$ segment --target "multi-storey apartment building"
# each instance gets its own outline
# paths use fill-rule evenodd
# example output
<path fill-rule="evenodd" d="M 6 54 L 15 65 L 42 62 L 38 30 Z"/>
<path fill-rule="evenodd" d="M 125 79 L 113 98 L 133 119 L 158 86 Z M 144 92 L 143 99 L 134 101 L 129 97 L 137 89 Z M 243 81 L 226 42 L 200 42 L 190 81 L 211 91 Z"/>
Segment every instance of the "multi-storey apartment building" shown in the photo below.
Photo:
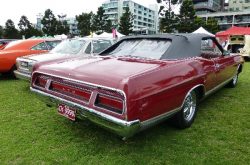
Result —
<path fill-rule="evenodd" d="M 228 10 L 231 11 L 240 11 L 249 10 L 250 12 L 250 0 L 229 0 L 228 3 L 229 7 L 228 5 Z"/>
<path fill-rule="evenodd" d="M 239 11 L 237 12 L 220 12 L 207 14 L 199 15 L 199 17 L 201 17 L 205 19 L 206 20 L 210 18 L 215 18 L 217 20 L 220 27 L 220 30 L 225 30 L 232 26 L 236 26 L 249 27 L 250 25 L 250 11 Z"/>
<path fill-rule="evenodd" d="M 130 7 L 129 8 L 134 17 L 133 24 L 133 31 L 136 32 L 142 32 L 148 34 L 153 34 L 158 32 L 159 24 L 158 10 L 158 6 L 157 5 L 153 5 L 149 6 L 149 8 L 139 4 L 131 0 L 108 0 L 102 4 L 102 8 L 103 7 L 105 11 L 105 15 L 108 15 L 108 19 L 110 19 L 115 27 L 118 27 L 120 17 L 121 17 L 124 12 L 126 7 Z"/>
<path fill-rule="evenodd" d="M 67 24 L 69 25 L 69 29 L 70 31 L 69 32 L 70 34 L 76 36 L 74 35 L 79 35 L 80 34 L 80 30 L 79 32 L 77 25 L 78 25 L 78 23 L 75 17 L 71 18 L 66 18 Z"/>
<path fill-rule="evenodd" d="M 222 0 L 193 0 L 195 10 L 197 15 L 202 14 L 210 13 L 214 12 L 223 11 L 224 3 L 226 1 Z"/>

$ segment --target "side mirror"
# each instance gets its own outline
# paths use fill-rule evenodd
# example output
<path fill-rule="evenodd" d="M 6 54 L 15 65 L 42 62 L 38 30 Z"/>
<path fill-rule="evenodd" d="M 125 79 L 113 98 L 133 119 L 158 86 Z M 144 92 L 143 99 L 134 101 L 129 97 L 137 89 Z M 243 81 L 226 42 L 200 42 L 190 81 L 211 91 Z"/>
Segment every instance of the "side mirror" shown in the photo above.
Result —
<path fill-rule="evenodd" d="M 224 50 L 223 55 L 224 56 L 229 56 L 230 55 L 230 51 L 228 50 Z"/>

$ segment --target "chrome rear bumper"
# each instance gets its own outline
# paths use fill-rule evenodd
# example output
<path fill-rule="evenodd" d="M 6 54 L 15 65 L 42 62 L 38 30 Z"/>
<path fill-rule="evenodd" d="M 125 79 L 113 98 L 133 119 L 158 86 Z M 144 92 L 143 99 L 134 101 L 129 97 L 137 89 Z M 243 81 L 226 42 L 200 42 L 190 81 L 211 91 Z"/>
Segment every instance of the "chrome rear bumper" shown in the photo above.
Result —
<path fill-rule="evenodd" d="M 124 137 L 122 138 L 127 138 L 132 136 L 141 129 L 141 123 L 139 120 L 129 121 L 122 120 L 111 116 L 83 106 L 79 104 L 66 100 L 35 89 L 31 87 L 31 91 L 34 92 L 40 96 L 44 102 L 45 102 L 49 105 L 56 107 L 58 104 L 62 103 L 71 107 L 77 110 L 77 114 L 80 118 L 82 117 L 86 118 L 100 126 L 111 131 L 112 132 L 117 134 L 118 135 Z"/>
<path fill-rule="evenodd" d="M 19 79 L 30 81 L 31 79 L 31 74 L 21 72 L 17 70 L 14 71 L 15 76 Z"/>

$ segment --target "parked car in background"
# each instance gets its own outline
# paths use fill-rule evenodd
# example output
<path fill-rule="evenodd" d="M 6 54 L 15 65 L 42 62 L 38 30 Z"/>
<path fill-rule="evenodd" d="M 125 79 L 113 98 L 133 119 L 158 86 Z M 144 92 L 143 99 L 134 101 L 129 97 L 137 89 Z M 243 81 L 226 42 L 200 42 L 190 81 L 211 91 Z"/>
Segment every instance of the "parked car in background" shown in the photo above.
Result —
<path fill-rule="evenodd" d="M 94 56 L 87 59 L 78 59 L 61 62 L 39 65 L 34 68 L 31 85 L 31 90 L 44 98 L 49 105 L 57 107 L 59 114 L 66 117 L 71 120 L 76 120 L 76 118 L 87 118 L 93 122 L 125 138 L 130 137 L 136 133 L 167 119 L 171 117 L 174 123 L 180 128 L 185 128 L 190 127 L 196 117 L 198 102 L 225 85 L 235 87 L 238 81 L 238 75 L 241 73 L 244 61 L 240 55 L 231 55 L 224 51 L 215 38 L 204 34 L 179 34 L 173 35 L 168 34 L 160 35 L 134 36 L 123 38 L 115 44 L 104 51 L 98 56 Z"/>
<path fill-rule="evenodd" d="M 41 63 L 51 62 L 60 60 L 71 59 L 74 57 L 82 57 L 97 54 L 111 46 L 114 42 L 113 39 L 108 39 L 88 38 L 80 38 L 76 39 L 70 39 L 66 40 L 61 43 L 51 51 L 48 53 L 44 54 L 27 56 L 23 57 L 17 58 L 16 63 L 17 70 L 15 71 L 14 72 L 16 77 L 26 80 L 30 80 L 32 71 L 35 64 L 40 62 Z"/>
<path fill-rule="evenodd" d="M 4 49 L 7 45 L 9 43 L 16 40 L 11 39 L 0 39 L 0 50 Z"/>
<path fill-rule="evenodd" d="M 240 53 L 240 50 L 244 47 L 245 43 L 245 39 L 244 35 L 232 35 L 234 36 L 230 36 L 228 41 L 226 43 L 224 47 L 224 49 L 230 51 L 232 53 Z"/>
<path fill-rule="evenodd" d="M 25 56 L 33 54 L 45 53 L 54 48 L 57 44 L 61 42 L 61 40 L 49 39 L 28 39 L 26 40 L 22 40 L 14 41 L 8 44 L 4 49 L 0 51 L 0 73 L 7 74 L 12 74 L 16 67 L 15 68 L 16 59 L 19 57 Z"/>
<path fill-rule="evenodd" d="M 245 35 L 245 41 L 244 46 L 241 50 L 240 48 L 240 53 L 246 60 L 250 60 L 250 35 Z"/>

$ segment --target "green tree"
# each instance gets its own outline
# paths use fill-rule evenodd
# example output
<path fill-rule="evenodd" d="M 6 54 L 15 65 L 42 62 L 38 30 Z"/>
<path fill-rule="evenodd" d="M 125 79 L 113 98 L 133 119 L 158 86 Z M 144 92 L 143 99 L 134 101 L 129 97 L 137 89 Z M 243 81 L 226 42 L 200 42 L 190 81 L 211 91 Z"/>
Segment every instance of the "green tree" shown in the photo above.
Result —
<path fill-rule="evenodd" d="M 58 22 L 55 16 L 51 10 L 49 9 L 48 8 L 45 12 L 44 16 L 41 21 L 41 22 L 43 26 L 44 27 L 42 29 L 44 33 L 48 35 L 52 35 L 52 36 L 57 34 L 57 26 Z"/>
<path fill-rule="evenodd" d="M 111 32 L 112 30 L 112 24 L 110 20 L 108 20 L 108 16 L 103 13 L 105 13 L 105 9 L 104 11 L 103 7 L 99 7 L 96 15 L 94 16 L 93 21 L 93 25 L 94 25 L 96 26 L 93 26 L 93 30 L 96 31 L 97 31 L 97 33 L 107 32 Z"/>
<path fill-rule="evenodd" d="M 160 20 L 160 31 L 164 33 L 173 33 L 176 29 L 177 26 L 178 18 L 173 11 L 167 11 L 169 10 L 165 11 L 165 13 L 164 18 L 163 16 Z"/>
<path fill-rule="evenodd" d="M 91 12 L 89 13 L 83 13 L 79 15 L 76 16 L 76 21 L 77 19 L 78 24 L 77 26 L 80 31 L 80 33 L 82 36 L 86 36 L 90 35 L 90 32 L 95 30 L 96 29 L 92 27 L 94 27 L 92 21 L 95 15 Z"/>
<path fill-rule="evenodd" d="M 30 29 L 29 30 L 27 33 L 26 39 L 27 38 L 29 38 L 33 36 L 43 36 L 44 35 L 43 32 L 33 27 Z"/>
<path fill-rule="evenodd" d="M 204 27 L 205 29 L 206 25 L 206 22 L 200 17 L 196 17 L 194 20 L 193 24 L 192 28 L 193 26 L 193 31 L 199 29 L 197 28 Z"/>
<path fill-rule="evenodd" d="M 173 9 L 174 7 L 182 2 L 182 0 L 156 0 L 159 5 L 160 5 L 159 14 L 159 15 L 163 17 L 160 18 L 160 31 L 166 33 L 171 33 L 175 31 L 176 31 L 178 23 L 178 18 L 176 14 L 174 13 Z"/>
<path fill-rule="evenodd" d="M 3 37 L 4 30 L 2 26 L 0 26 L 0 38 L 4 38 Z"/>
<path fill-rule="evenodd" d="M 161 12 L 161 16 L 164 16 L 166 11 L 172 12 L 173 11 L 172 8 L 176 5 L 181 4 L 183 0 L 156 0 L 156 2 L 160 5 L 159 12 L 160 14 Z"/>
<path fill-rule="evenodd" d="M 112 21 L 108 19 L 107 19 L 104 27 L 104 31 L 110 33 L 112 32 L 112 26 L 113 28 Z"/>
<path fill-rule="evenodd" d="M 128 34 L 132 33 L 133 29 L 132 30 L 133 26 L 133 15 L 130 11 L 129 7 L 127 7 L 126 6 L 125 11 L 121 17 L 120 19 L 119 26 L 119 30 L 122 34 L 126 35 L 130 35 Z"/>
<path fill-rule="evenodd" d="M 184 0 L 180 8 L 180 13 L 178 17 L 179 17 L 179 22 L 178 31 L 184 33 L 189 32 L 193 32 L 195 29 L 193 25 L 194 25 L 194 21 L 196 17 L 193 2 L 192 0 Z"/>
<path fill-rule="evenodd" d="M 10 19 L 9 18 L 6 22 L 4 30 L 4 38 L 11 39 L 19 39 L 20 37 L 19 32 L 15 27 L 14 22 Z"/>
<path fill-rule="evenodd" d="M 65 35 L 69 34 L 69 29 L 70 31 L 68 23 L 66 22 L 68 21 L 63 20 L 65 21 L 58 21 L 57 24 L 57 28 L 56 26 L 57 32 L 57 34 L 67 34 Z"/>
<path fill-rule="evenodd" d="M 20 20 L 18 24 L 20 30 L 20 34 L 21 36 L 25 36 L 25 38 L 29 38 L 33 36 L 41 36 L 43 35 L 41 31 L 34 28 L 26 16 L 21 16 Z"/>
<path fill-rule="evenodd" d="M 204 27 L 209 31 L 214 34 L 218 32 L 219 30 L 219 28 L 218 21 L 213 18 L 208 18 L 208 19 L 205 26 Z"/>
<path fill-rule="evenodd" d="M 25 31 L 31 28 L 32 26 L 32 25 L 26 16 L 23 15 L 23 17 L 22 15 L 18 24 L 20 31 Z"/>

